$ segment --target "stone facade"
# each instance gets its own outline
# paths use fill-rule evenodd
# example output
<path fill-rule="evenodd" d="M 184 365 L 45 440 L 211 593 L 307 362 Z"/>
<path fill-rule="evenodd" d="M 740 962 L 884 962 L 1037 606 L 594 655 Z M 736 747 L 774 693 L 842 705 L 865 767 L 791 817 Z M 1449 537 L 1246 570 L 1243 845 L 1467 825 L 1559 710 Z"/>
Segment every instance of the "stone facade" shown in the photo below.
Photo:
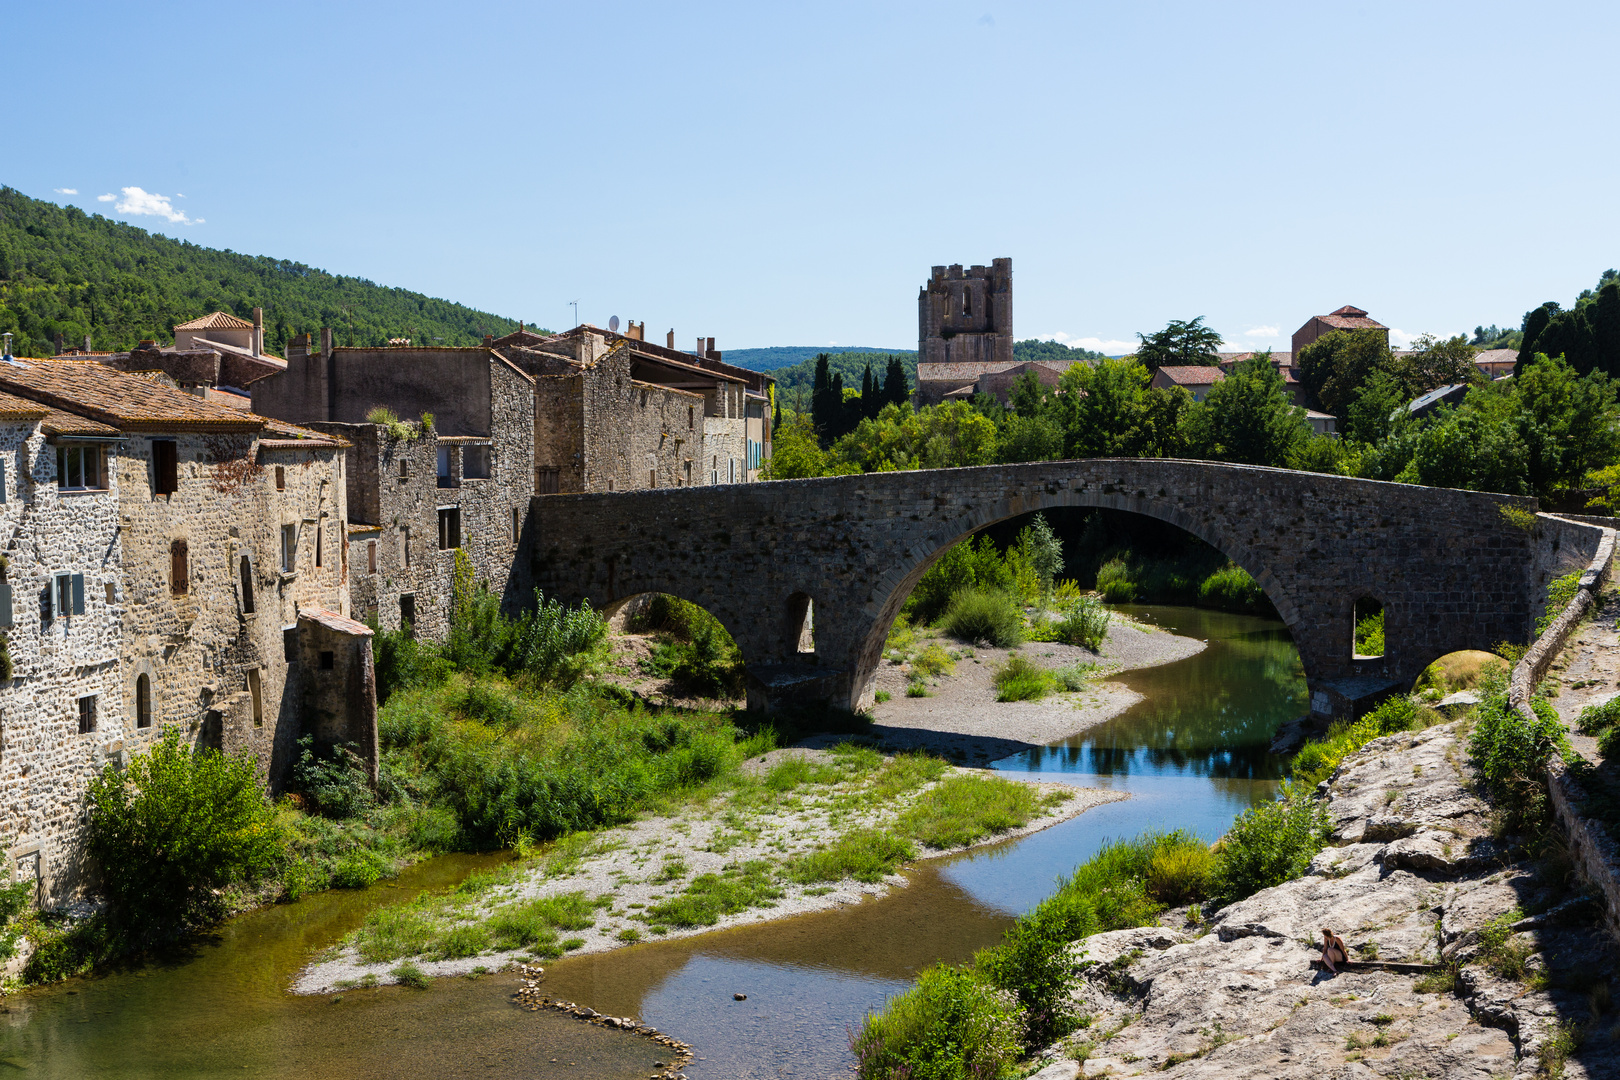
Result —
<path fill-rule="evenodd" d="M 919 364 L 1013 363 L 1012 259 L 998 257 L 989 268 L 976 265 L 965 271 L 961 265 L 932 267 L 930 278 L 919 292 Z"/>
<path fill-rule="evenodd" d="M 1526 639 L 1550 574 L 1583 554 L 1586 530 L 1542 527 L 1539 538 L 1512 523 L 1502 507 L 1535 508 L 1534 500 L 1262 468 L 1182 461 L 1101 459 L 797 480 L 722 489 L 560 496 L 536 501 L 531 559 L 536 584 L 567 601 L 586 599 L 610 613 L 642 592 L 673 593 L 708 608 L 735 637 L 749 666 L 752 701 L 766 706 L 786 693 L 854 708 L 868 703 L 885 636 L 907 594 L 944 549 L 993 522 L 1051 507 L 1114 507 L 1171 522 L 1210 543 L 1253 574 L 1291 630 L 1311 688 L 1314 711 L 1343 716 L 1414 680 L 1431 661 L 1452 651 Z M 1385 611 L 1386 654 L 1361 660 L 1352 656 L 1354 604 L 1361 598 L 1377 600 Z M 807 599 L 814 603 L 815 653 L 800 653 Z"/>

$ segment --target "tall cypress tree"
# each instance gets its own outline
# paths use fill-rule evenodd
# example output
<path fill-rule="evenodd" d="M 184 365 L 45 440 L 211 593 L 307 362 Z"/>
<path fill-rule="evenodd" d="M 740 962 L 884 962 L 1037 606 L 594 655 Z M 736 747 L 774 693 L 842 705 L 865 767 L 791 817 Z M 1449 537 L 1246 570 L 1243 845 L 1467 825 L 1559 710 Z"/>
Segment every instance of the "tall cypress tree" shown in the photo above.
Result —
<path fill-rule="evenodd" d="M 821 441 L 825 443 L 835 436 L 834 430 L 838 422 L 838 414 L 841 402 L 841 387 L 838 396 L 833 395 L 833 384 L 829 374 L 829 353 L 818 353 L 811 400 L 811 418 L 813 427 Z"/>
<path fill-rule="evenodd" d="M 884 403 L 881 394 L 881 388 L 878 382 L 874 377 L 870 362 L 865 365 L 863 376 L 860 404 L 860 412 L 863 417 L 876 418 Z"/>
<path fill-rule="evenodd" d="M 904 405 L 908 403 L 911 395 L 903 363 L 900 357 L 891 355 L 888 362 L 882 397 L 886 403 Z"/>

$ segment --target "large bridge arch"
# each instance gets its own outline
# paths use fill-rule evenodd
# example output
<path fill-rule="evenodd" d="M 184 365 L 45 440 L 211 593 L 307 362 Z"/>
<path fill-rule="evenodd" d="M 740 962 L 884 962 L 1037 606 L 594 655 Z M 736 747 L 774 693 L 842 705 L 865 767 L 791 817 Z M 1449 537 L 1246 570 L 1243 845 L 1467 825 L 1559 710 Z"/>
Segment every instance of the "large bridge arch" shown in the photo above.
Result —
<path fill-rule="evenodd" d="M 846 708 L 866 705 L 883 635 L 910 589 L 942 550 L 986 525 L 1033 511 L 1065 506 L 1125 510 L 1174 524 L 1223 552 L 1254 575 L 1292 632 L 1311 686 L 1313 711 L 1340 716 L 1371 696 L 1409 685 L 1429 662 L 1447 652 L 1527 639 L 1546 581 L 1557 567 L 1596 550 L 1599 529 L 1502 510 L 1534 511 L 1534 500 L 1256 467 L 1161 459 L 1090 459 L 961 469 L 883 473 L 738 485 L 536 497 L 525 557 L 534 583 L 551 595 L 607 607 L 627 596 L 650 591 L 670 592 L 704 606 L 731 630 L 749 663 L 751 704 L 819 697 Z M 1362 594 L 1381 597 L 1386 610 L 1386 652 L 1372 661 L 1352 658 L 1352 604 Z M 815 604 L 815 655 L 803 656 L 792 630 L 791 610 L 807 595 Z"/>

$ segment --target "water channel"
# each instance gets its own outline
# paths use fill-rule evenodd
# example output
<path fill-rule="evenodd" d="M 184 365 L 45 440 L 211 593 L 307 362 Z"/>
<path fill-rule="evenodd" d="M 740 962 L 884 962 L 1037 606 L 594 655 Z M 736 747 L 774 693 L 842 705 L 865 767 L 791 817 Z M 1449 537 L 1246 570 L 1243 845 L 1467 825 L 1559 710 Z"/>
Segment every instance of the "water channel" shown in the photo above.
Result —
<path fill-rule="evenodd" d="M 1119 677 L 1145 698 L 1122 715 L 1055 745 L 1030 749 L 994 764 L 1000 771 L 1126 790 L 1133 796 L 1020 840 L 918 867 L 909 887 L 849 908 L 559 961 L 548 968 L 547 990 L 610 1014 L 633 1015 L 696 1046 L 699 1058 L 685 1070 L 693 1080 L 835 1076 L 848 1072 L 848 1030 L 933 961 L 960 961 L 999 938 L 1012 919 L 1051 892 L 1056 878 L 1107 840 L 1151 829 L 1187 828 L 1212 841 L 1247 806 L 1273 793 L 1281 766 L 1265 749 L 1276 727 L 1305 708 L 1305 687 L 1296 652 L 1277 621 L 1188 608 L 1134 607 L 1127 612 L 1172 632 L 1209 641 L 1209 648 L 1189 659 Z M 386 987 L 312 999 L 284 992 L 298 966 L 358 924 L 370 908 L 452 883 L 493 857 L 447 856 L 415 868 L 394 882 L 358 892 L 334 892 L 243 916 L 176 961 L 0 1000 L 0 1074 L 54 1078 L 353 1077 L 646 1077 L 659 1056 L 648 1041 L 510 1005 L 514 976 L 438 980 L 427 992 Z"/>

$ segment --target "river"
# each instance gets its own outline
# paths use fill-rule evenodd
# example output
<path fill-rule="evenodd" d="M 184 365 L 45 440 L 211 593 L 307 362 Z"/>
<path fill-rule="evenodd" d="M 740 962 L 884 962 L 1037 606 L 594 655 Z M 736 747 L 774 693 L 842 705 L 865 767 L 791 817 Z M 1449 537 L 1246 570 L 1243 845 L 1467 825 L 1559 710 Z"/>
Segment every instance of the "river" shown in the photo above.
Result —
<path fill-rule="evenodd" d="M 1209 648 L 1183 661 L 1118 677 L 1145 698 L 1118 717 L 1064 741 L 994 763 L 998 770 L 1126 790 L 1132 794 L 1029 837 L 918 867 L 906 889 L 847 908 L 556 962 L 548 968 L 547 991 L 611 1014 L 635 1016 L 694 1045 L 699 1058 L 684 1070 L 694 1080 L 832 1076 L 848 1073 L 848 1032 L 931 962 L 964 960 L 997 940 L 1012 920 L 1051 892 L 1058 877 L 1109 839 L 1153 829 L 1185 828 L 1213 841 L 1245 807 L 1275 791 L 1281 763 L 1265 750 L 1278 724 L 1305 711 L 1305 685 L 1296 652 L 1279 622 L 1190 608 L 1146 606 L 1122 609 L 1174 633 L 1209 641 Z M 646 1040 L 511 1006 L 512 975 L 440 980 L 425 992 L 386 987 L 315 998 L 295 998 L 284 989 L 301 963 L 357 925 L 369 908 L 458 880 L 492 857 L 446 856 L 408 871 L 398 881 L 357 892 L 333 892 L 241 916 L 176 961 L 0 1000 L 0 1072 L 33 1077 L 451 1077 L 646 1077 L 660 1056 Z"/>

